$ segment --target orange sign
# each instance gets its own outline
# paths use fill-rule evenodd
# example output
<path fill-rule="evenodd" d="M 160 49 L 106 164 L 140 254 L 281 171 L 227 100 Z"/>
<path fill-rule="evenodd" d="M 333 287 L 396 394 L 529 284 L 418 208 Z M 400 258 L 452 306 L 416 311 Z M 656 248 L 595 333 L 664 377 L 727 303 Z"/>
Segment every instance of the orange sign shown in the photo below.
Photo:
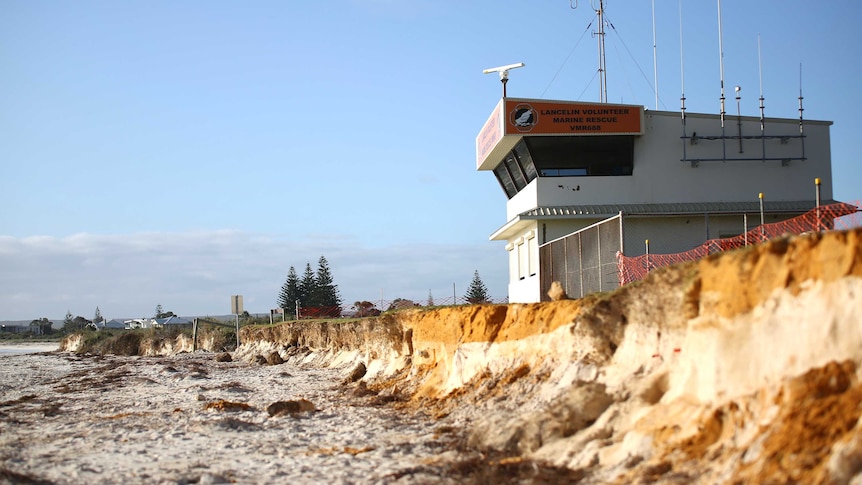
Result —
<path fill-rule="evenodd" d="M 480 163 L 487 157 L 503 136 L 502 119 L 502 99 L 497 105 L 491 115 L 486 122 L 476 139 L 476 152 L 478 163 Z"/>
<path fill-rule="evenodd" d="M 531 100 L 506 99 L 505 108 L 505 135 L 550 134 L 571 134 L 592 135 L 615 134 L 642 134 L 643 107 L 630 105 L 572 103 Z"/>

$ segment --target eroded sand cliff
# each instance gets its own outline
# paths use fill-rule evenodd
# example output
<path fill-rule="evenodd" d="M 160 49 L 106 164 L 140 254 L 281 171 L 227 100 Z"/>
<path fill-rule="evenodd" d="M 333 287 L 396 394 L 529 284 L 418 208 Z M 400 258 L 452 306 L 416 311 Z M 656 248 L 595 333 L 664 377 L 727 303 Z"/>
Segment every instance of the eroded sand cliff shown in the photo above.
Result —
<path fill-rule="evenodd" d="M 759 246 L 713 256 L 697 262 L 656 271 L 643 281 L 606 294 L 542 304 L 481 305 L 401 312 L 372 319 L 339 323 L 303 322 L 241 329 L 242 344 L 233 357 L 250 360 L 274 351 L 290 362 L 351 369 L 361 363 L 365 371 L 357 385 L 397 397 L 401 407 L 419 409 L 465 430 L 472 448 L 493 453 L 509 463 L 525 460 L 542 462 L 570 470 L 585 483 L 692 483 L 848 483 L 862 471 L 862 389 L 859 365 L 862 360 L 862 230 L 777 239 Z"/>

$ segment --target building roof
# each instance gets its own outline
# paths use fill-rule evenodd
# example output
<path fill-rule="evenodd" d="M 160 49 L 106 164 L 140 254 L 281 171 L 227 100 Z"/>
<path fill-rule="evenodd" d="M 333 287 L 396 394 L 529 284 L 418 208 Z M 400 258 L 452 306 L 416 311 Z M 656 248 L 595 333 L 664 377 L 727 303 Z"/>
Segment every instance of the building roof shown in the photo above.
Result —
<path fill-rule="evenodd" d="M 159 325 L 188 325 L 193 323 L 192 321 L 176 316 L 170 316 L 172 317 L 154 319 L 154 322 Z"/>
<path fill-rule="evenodd" d="M 760 201 L 751 202 L 718 202 L 684 203 L 634 204 L 615 204 L 539 207 L 519 214 L 520 218 L 531 219 L 569 218 L 583 216 L 593 217 L 598 216 L 614 216 L 621 212 L 625 215 L 635 216 L 642 215 L 672 215 L 711 214 L 734 214 L 746 212 L 760 212 Z M 771 213 L 789 213 L 806 212 L 815 208 L 815 201 L 764 201 L 764 211 Z M 833 204 L 837 201 L 828 200 L 822 201 L 822 205 Z"/>
<path fill-rule="evenodd" d="M 112 320 L 106 322 L 102 322 L 101 326 L 105 328 L 124 329 L 126 326 L 124 322 L 120 320 L 116 319 L 112 319 Z"/>
<path fill-rule="evenodd" d="M 612 217 L 621 213 L 626 216 L 670 216 L 708 214 L 727 214 L 760 213 L 760 201 L 750 202 L 718 202 L 684 203 L 631 204 L 552 206 L 538 207 L 524 212 L 509 221 L 490 236 L 490 240 L 504 240 L 518 232 L 532 221 L 562 219 L 591 219 Z M 810 200 L 803 201 L 764 201 L 764 212 L 772 214 L 781 213 L 803 213 L 815 208 L 815 202 Z M 840 204 L 840 202 L 832 200 L 823 200 L 820 205 Z M 858 209 L 850 204 L 846 204 L 848 209 L 848 214 L 854 212 Z"/>

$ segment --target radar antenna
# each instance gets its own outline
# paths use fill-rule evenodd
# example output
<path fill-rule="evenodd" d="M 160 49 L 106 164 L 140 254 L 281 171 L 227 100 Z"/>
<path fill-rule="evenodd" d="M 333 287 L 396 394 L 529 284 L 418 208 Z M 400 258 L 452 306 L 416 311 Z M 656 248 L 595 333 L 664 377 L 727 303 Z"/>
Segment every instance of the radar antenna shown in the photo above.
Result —
<path fill-rule="evenodd" d="M 509 70 L 522 67 L 526 65 L 523 63 L 515 63 L 517 64 L 512 64 L 483 70 L 483 74 L 487 74 L 495 72 L 499 73 L 500 80 L 503 86 L 503 98 L 506 98 L 507 94 L 506 89 L 506 85 L 508 81 L 508 74 Z"/>

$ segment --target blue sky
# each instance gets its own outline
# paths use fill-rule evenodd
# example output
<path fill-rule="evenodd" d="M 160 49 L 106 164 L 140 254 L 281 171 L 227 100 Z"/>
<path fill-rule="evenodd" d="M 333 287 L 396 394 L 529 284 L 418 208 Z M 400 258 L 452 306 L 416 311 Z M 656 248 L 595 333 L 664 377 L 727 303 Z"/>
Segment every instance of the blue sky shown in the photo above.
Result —
<path fill-rule="evenodd" d="M 594 13 L 585 0 L 574 10 L 568 1 L 343 0 L 334 2 L 266 1 L 0 1 L 0 320 L 62 317 L 67 311 L 90 318 L 97 305 L 107 318 L 150 316 L 158 304 L 181 315 L 229 313 L 229 295 L 243 294 L 247 311 L 265 312 L 272 308 L 290 265 L 300 271 L 325 255 L 344 300 L 444 297 L 463 294 L 476 269 L 495 298 L 506 297 L 507 259 L 501 244 L 487 239 L 505 220 L 505 196 L 491 173 L 475 171 L 474 138 L 502 93 L 497 75 L 482 75 L 482 69 L 518 62 L 527 66 L 510 72 L 509 97 L 597 101 L 599 97 Z M 850 1 L 817 3 L 792 0 L 722 1 L 725 86 L 729 112 L 734 111 L 733 86 L 742 85 L 742 114 L 757 116 L 761 65 L 767 117 L 797 117 L 801 71 L 805 119 L 832 120 L 833 197 L 850 202 L 862 198 L 860 161 L 852 141 L 862 130 L 862 95 L 858 94 L 861 4 Z M 655 108 L 651 1 L 609 1 L 606 7 L 608 100 Z M 682 0 L 685 93 L 689 112 L 718 113 L 720 89 L 717 2 Z M 681 89 L 679 1 L 656 0 L 659 110 L 678 110 Z"/>

